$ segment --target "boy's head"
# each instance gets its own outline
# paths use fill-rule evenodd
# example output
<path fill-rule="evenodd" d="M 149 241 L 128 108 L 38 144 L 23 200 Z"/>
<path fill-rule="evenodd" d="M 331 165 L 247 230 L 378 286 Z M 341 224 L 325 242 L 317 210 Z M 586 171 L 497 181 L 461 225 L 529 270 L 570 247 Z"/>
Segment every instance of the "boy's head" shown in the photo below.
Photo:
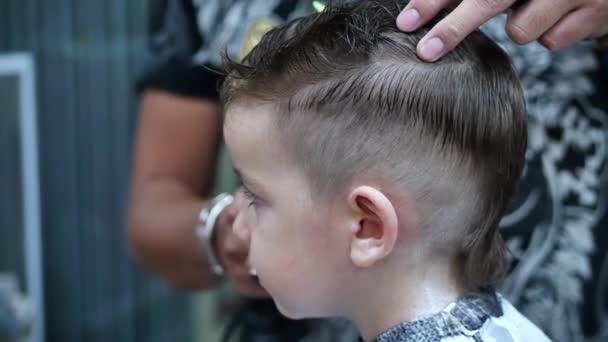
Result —
<path fill-rule="evenodd" d="M 237 232 L 251 235 L 250 257 L 261 281 L 286 315 L 297 317 L 341 314 L 335 303 L 346 290 L 336 292 L 336 288 L 353 286 L 365 271 L 385 267 L 409 272 L 402 259 L 420 262 L 437 257 L 459 261 L 467 290 L 494 284 L 504 271 L 504 244 L 496 228 L 522 171 L 527 134 L 525 106 L 518 80 L 506 54 L 481 32 L 475 32 L 437 63 L 427 64 L 416 57 L 416 44 L 429 28 L 409 34 L 398 31 L 394 20 L 406 1 L 362 0 L 296 20 L 268 33 L 241 64 L 227 60 L 228 77 L 221 91 L 226 108 L 225 138 L 249 198 L 242 206 L 234 226 Z"/>

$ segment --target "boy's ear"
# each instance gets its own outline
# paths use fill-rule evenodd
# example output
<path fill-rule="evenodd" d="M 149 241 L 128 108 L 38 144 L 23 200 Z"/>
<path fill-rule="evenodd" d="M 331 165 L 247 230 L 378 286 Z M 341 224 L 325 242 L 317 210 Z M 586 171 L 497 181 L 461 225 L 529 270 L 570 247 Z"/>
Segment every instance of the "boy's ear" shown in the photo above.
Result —
<path fill-rule="evenodd" d="M 351 210 L 353 210 L 355 220 L 351 221 L 350 231 L 351 235 L 350 254 L 351 261 L 358 267 L 365 268 L 370 266 L 383 259 L 391 253 L 395 245 L 398 234 L 398 217 L 394 206 L 388 198 L 379 190 L 369 186 L 359 186 L 352 190 L 348 197 L 348 203 Z"/>

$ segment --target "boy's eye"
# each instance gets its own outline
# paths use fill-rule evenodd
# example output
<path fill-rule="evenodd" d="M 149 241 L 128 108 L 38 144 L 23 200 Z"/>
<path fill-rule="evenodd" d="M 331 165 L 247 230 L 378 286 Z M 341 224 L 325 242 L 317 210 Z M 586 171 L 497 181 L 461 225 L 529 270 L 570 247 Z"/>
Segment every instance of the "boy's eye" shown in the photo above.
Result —
<path fill-rule="evenodd" d="M 257 199 L 256 195 L 251 192 L 251 191 L 244 187 L 242 187 L 242 191 L 245 196 L 249 202 L 248 206 L 254 206 L 256 203 Z"/>

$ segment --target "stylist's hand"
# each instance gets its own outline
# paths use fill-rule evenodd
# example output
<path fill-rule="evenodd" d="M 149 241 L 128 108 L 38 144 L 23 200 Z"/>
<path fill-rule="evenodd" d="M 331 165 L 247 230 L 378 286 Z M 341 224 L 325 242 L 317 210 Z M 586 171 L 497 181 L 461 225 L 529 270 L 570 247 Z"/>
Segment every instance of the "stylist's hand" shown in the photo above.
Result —
<path fill-rule="evenodd" d="M 232 226 L 237 215 L 242 197 L 239 191 L 235 196 L 235 202 L 224 210 L 218 219 L 214 240 L 216 250 L 220 261 L 232 282 L 240 293 L 246 297 L 259 298 L 263 298 L 268 297 L 267 292 L 250 276 L 247 261 L 249 249 L 249 242 L 241 240 L 233 231 Z"/>
<path fill-rule="evenodd" d="M 520 44 L 524 44 L 537 40 L 550 50 L 557 50 L 568 46 L 580 40 L 602 36 L 608 33 L 608 0 L 528 0 L 509 14 L 506 30 L 511 39 Z M 411 0 L 398 17 L 397 26 L 406 32 L 415 30 L 430 20 L 441 10 L 455 8 L 452 12 L 431 29 L 419 43 L 417 47 L 418 55 L 424 60 L 435 61 L 459 44 L 467 35 L 492 18 L 510 8 L 517 1 L 513 0 Z"/>

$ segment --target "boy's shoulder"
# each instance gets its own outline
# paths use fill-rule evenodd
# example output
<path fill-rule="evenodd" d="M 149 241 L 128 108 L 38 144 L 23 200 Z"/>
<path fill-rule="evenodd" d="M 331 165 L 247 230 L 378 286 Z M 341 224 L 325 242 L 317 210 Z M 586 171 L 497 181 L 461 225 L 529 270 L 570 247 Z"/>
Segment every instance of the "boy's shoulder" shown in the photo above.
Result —
<path fill-rule="evenodd" d="M 450 342 L 485 341 L 507 342 L 516 341 L 544 342 L 550 340 L 543 332 L 516 309 L 504 298 L 492 290 L 487 290 L 477 294 L 464 297 L 456 302 L 451 304 L 442 311 L 431 316 L 413 321 L 405 322 L 394 327 L 383 333 L 377 338 L 377 342 L 407 342 L 414 341 L 419 342 L 434 341 Z"/>
<path fill-rule="evenodd" d="M 484 324 L 480 330 L 481 341 L 521 341 L 540 342 L 551 341 L 543 332 L 540 328 L 539 328 L 515 308 L 508 300 L 498 295 L 503 314 L 499 317 L 492 317 Z"/>

